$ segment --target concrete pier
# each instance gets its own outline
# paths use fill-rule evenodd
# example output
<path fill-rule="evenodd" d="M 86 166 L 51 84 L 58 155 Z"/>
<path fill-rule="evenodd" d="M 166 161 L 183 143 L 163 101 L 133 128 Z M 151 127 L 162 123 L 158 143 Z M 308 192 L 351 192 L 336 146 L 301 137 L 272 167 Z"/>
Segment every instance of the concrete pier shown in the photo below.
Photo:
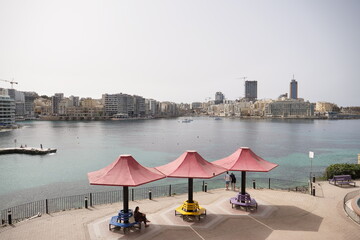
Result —
<path fill-rule="evenodd" d="M 3 154 L 21 154 L 40 155 L 44 155 L 50 153 L 54 153 L 58 150 L 57 149 L 49 148 L 45 149 L 28 147 L 22 147 L 24 148 L 18 147 L 14 147 L 16 148 L 0 148 L 0 155 Z"/>

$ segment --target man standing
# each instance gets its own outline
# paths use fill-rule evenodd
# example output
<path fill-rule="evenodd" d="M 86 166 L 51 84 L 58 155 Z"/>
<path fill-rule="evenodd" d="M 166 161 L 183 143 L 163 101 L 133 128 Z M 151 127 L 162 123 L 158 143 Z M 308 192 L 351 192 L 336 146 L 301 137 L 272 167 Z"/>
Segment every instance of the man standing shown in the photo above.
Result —
<path fill-rule="evenodd" d="M 231 188 L 234 192 L 236 188 L 236 178 L 234 174 L 232 173 L 230 174 L 231 182 Z"/>
<path fill-rule="evenodd" d="M 229 174 L 227 171 L 224 178 L 225 180 L 226 190 L 230 190 L 228 189 L 229 185 L 231 179 Z"/>

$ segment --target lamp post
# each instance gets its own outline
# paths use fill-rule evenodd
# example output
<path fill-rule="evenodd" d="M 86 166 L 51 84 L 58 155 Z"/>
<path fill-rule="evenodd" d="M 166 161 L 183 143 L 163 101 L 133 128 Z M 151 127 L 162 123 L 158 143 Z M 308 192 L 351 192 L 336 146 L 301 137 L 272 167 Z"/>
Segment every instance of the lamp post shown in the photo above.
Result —
<path fill-rule="evenodd" d="M 312 171 L 312 160 L 314 157 L 314 152 L 310 151 L 309 152 L 309 156 L 311 163 L 310 177 L 310 181 L 311 181 Z"/>

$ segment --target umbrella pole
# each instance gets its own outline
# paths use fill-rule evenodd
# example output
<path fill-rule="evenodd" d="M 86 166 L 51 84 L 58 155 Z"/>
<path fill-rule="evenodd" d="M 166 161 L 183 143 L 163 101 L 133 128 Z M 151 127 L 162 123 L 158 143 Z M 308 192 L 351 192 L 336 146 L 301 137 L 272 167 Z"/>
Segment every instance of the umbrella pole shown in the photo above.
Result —
<path fill-rule="evenodd" d="M 188 181 L 188 203 L 193 203 L 193 178 L 189 178 Z"/>
<path fill-rule="evenodd" d="M 123 210 L 126 215 L 129 211 L 129 195 L 128 186 L 123 186 Z M 129 220 L 125 218 L 124 224 L 125 223 L 129 223 Z"/>
<path fill-rule="evenodd" d="M 245 195 L 246 191 L 245 192 L 246 186 L 246 171 L 242 171 L 241 174 L 241 195 Z"/>

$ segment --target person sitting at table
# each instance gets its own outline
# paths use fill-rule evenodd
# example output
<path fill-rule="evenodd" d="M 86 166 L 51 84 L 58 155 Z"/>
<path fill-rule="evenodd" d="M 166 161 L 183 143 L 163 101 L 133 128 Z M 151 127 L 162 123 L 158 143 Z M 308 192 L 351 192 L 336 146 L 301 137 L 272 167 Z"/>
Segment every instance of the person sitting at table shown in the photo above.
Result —
<path fill-rule="evenodd" d="M 151 221 L 147 220 L 146 215 L 147 214 L 142 213 L 139 211 L 139 207 L 137 206 L 135 209 L 134 213 L 134 217 L 135 221 L 140 223 L 143 222 L 144 222 L 145 226 L 146 227 L 150 226 L 146 223 Z"/>

